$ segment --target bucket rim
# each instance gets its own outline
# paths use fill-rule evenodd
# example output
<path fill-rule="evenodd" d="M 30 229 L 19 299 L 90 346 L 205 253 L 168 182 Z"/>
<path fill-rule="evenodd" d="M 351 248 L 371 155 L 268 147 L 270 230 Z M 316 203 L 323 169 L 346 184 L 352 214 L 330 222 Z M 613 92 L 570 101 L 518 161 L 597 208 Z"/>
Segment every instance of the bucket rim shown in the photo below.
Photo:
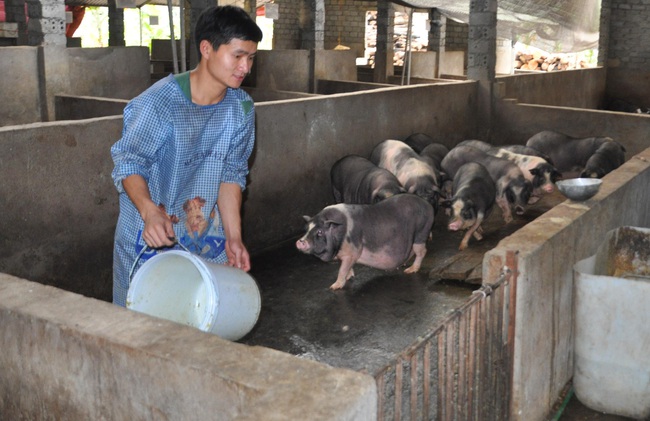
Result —
<path fill-rule="evenodd" d="M 143 268 L 150 266 L 154 261 L 166 258 L 165 256 L 174 255 L 185 258 L 191 262 L 196 268 L 200 274 L 201 278 L 201 283 L 208 289 L 207 294 L 206 305 L 208 309 L 205 313 L 204 316 L 196 328 L 203 331 L 208 331 L 218 311 L 218 302 L 216 298 L 219 292 L 209 276 L 210 270 L 201 258 L 188 251 L 174 249 L 157 254 L 144 262 L 134 274 L 127 292 L 127 308 L 129 308 L 128 304 L 133 301 L 133 295 L 135 288 L 131 286 L 141 279 L 138 275 L 142 273 Z"/>

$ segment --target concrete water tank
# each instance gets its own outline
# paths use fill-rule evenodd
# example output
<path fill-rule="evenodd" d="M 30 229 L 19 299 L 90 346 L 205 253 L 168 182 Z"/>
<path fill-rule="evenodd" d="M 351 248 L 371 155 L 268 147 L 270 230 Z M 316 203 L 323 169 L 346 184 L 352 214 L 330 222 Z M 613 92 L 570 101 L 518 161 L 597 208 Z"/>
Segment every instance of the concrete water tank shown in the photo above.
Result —
<path fill-rule="evenodd" d="M 650 300 L 650 229 L 635 227 L 621 227 L 609 232 L 595 254 L 574 264 L 575 286 L 575 303 L 574 374 L 573 383 L 576 395 L 583 404 L 594 410 L 636 419 L 648 419 L 650 415 L 650 326 L 648 307 Z"/>

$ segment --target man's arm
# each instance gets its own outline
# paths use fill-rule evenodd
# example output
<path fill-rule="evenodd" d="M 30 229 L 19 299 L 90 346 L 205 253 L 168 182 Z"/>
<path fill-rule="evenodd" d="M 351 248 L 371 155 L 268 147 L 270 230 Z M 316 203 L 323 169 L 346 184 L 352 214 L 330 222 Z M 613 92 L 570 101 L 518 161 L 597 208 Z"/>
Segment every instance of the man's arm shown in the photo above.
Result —
<path fill-rule="evenodd" d="M 250 270 L 250 258 L 247 250 L 242 241 L 241 218 L 242 191 L 240 185 L 235 183 L 222 183 L 220 187 L 217 203 L 223 225 L 226 238 L 226 252 L 228 259 L 230 265 L 241 269 L 247 272 Z"/>
<path fill-rule="evenodd" d="M 127 177 L 122 180 L 122 185 L 125 191 L 139 212 L 145 224 L 143 234 L 143 238 L 148 245 L 153 248 L 159 248 L 165 246 L 173 246 L 175 237 L 171 220 L 168 215 L 153 202 L 151 198 L 147 183 L 141 175 L 134 174 Z"/>

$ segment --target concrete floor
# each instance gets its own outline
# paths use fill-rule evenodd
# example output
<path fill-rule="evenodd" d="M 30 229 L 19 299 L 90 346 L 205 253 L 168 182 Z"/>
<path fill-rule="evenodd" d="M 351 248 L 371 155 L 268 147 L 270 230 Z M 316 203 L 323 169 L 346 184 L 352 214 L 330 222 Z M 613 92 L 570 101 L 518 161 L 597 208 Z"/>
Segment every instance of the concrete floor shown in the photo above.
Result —
<path fill-rule="evenodd" d="M 576 396 L 576 395 L 570 392 L 563 402 L 558 403 L 559 407 L 552 420 L 557 421 L 624 421 L 633 420 L 630 418 L 608 414 L 593 410 L 581 403 Z"/>
<path fill-rule="evenodd" d="M 481 242 L 471 239 L 469 248 L 461 252 L 457 249 L 463 234 L 446 230 L 447 217 L 442 213 L 437 214 L 432 239 L 427 243 L 428 252 L 420 273 L 405 276 L 401 270 L 383 271 L 355 264 L 355 276 L 343 290 L 332 291 L 328 288 L 336 278 L 339 262 L 325 263 L 312 256 L 302 254 L 296 249 L 293 241 L 253 257 L 251 274 L 258 282 L 262 296 L 262 307 L 259 319 L 253 330 L 239 342 L 246 344 L 264 346 L 337 367 L 351 369 L 374 375 L 420 335 L 440 323 L 456 308 L 464 303 L 474 290 L 480 287 L 480 263 L 485 252 L 495 246 L 500 240 L 566 199 L 558 192 L 547 195 L 508 225 L 504 224 L 500 210 L 496 207 L 484 225 L 484 238 Z M 550 419 L 561 421 L 624 421 L 628 418 L 605 414 L 586 408 L 572 393 L 567 401 L 558 403 L 556 412 Z M 475 266 L 479 271 L 478 275 L 470 268 Z"/>
<path fill-rule="evenodd" d="M 328 288 L 336 279 L 339 262 L 325 263 L 313 256 L 301 254 L 291 242 L 253 257 L 251 274 L 258 282 L 262 296 L 262 308 L 258 322 L 252 331 L 240 341 L 245 344 L 265 346 L 338 367 L 375 374 L 419 336 L 444 320 L 452 311 L 464 303 L 474 290 L 480 287 L 480 267 L 484 253 L 495 246 L 498 241 L 532 220 L 564 199 L 558 192 L 545 197 L 529 209 L 526 214 L 505 226 L 500 210 L 496 207 L 484 225 L 484 238 L 481 242 L 471 239 L 469 248 L 460 253 L 458 249 L 463 233 L 446 230 L 447 217 L 441 212 L 436 216 L 432 239 L 427 243 L 428 252 L 420 272 L 408 276 L 400 270 L 384 271 L 355 264 L 355 276 L 343 290 L 332 291 Z M 475 266 L 479 268 L 479 279 L 477 283 L 463 282 Z M 463 269 L 451 269 L 450 264 L 455 268 L 461 263 Z"/>

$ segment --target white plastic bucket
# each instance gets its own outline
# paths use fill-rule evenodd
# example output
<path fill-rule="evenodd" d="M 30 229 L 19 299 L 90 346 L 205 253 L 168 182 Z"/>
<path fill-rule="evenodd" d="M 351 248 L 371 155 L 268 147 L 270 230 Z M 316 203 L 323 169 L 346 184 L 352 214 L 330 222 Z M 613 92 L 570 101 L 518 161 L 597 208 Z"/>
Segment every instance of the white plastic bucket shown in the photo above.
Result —
<path fill-rule="evenodd" d="M 209 262 L 187 251 L 171 250 L 156 255 L 145 262 L 134 275 L 127 294 L 126 307 L 139 312 L 188 325 L 228 340 L 235 341 L 246 335 L 256 324 L 261 308 L 261 296 L 255 280 L 248 274 L 242 270 L 228 266 Z"/>
<path fill-rule="evenodd" d="M 650 411 L 650 325 L 647 318 L 650 299 L 650 229 L 634 227 L 621 227 L 608 233 L 595 254 L 576 263 L 574 267 L 575 281 L 575 305 L 574 372 L 573 383 L 576 395 L 583 404 L 594 410 L 636 419 L 649 419 Z"/>

